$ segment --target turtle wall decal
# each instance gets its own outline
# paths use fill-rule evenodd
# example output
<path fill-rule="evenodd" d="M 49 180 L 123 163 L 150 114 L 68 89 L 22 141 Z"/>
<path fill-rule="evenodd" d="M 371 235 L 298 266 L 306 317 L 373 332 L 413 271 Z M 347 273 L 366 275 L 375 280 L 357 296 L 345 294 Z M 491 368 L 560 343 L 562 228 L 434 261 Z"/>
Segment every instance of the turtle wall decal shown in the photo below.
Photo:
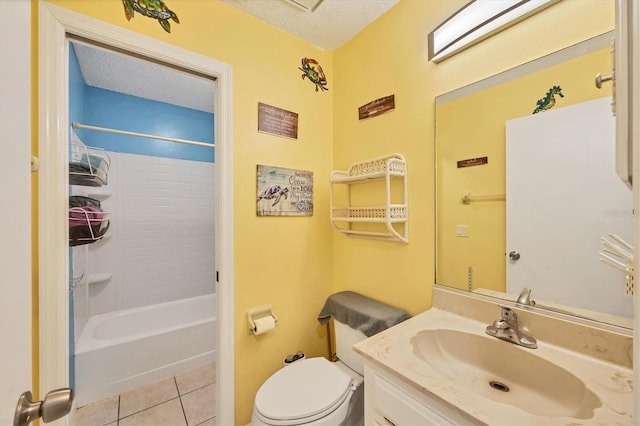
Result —
<path fill-rule="evenodd" d="M 150 18 L 157 19 L 159 23 L 166 32 L 170 33 L 171 31 L 169 20 L 170 19 L 177 23 L 180 23 L 176 14 L 171 10 L 167 6 L 162 0 L 122 0 L 126 18 L 129 21 L 134 18 L 135 11 Z"/>

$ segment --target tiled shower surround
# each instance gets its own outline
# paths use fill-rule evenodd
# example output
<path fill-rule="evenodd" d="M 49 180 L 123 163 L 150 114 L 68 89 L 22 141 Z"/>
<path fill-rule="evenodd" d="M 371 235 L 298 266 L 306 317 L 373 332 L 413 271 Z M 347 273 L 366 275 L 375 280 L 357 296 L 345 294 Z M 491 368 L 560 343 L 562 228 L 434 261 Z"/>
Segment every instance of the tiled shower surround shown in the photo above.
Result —
<path fill-rule="evenodd" d="M 96 243 L 74 248 L 74 277 L 111 273 L 111 278 L 105 281 L 89 284 L 87 293 L 86 281 L 77 286 L 75 294 L 76 335 L 88 316 L 206 294 L 214 291 L 215 266 L 214 261 L 215 163 L 194 161 L 112 152 L 108 152 L 111 159 L 108 185 L 100 188 L 73 187 L 74 194 L 108 193 L 109 197 L 101 197 L 103 210 L 110 213 L 109 237 Z M 88 256 L 83 255 L 82 250 L 88 250 Z"/>

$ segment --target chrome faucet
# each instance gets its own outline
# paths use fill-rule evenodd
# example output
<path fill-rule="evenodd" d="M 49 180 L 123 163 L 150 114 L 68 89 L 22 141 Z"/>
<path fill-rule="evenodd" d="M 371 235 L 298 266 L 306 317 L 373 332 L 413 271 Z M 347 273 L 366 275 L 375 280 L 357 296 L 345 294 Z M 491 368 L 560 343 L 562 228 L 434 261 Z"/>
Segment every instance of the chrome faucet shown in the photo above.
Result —
<path fill-rule="evenodd" d="M 501 319 L 486 327 L 486 333 L 490 335 L 524 347 L 533 349 L 537 348 L 537 341 L 533 338 L 522 333 L 519 329 L 517 314 L 508 307 L 501 307 Z"/>
<path fill-rule="evenodd" d="M 524 287 L 516 301 L 519 304 L 531 306 L 535 306 L 535 302 L 531 297 L 531 289 Z"/>

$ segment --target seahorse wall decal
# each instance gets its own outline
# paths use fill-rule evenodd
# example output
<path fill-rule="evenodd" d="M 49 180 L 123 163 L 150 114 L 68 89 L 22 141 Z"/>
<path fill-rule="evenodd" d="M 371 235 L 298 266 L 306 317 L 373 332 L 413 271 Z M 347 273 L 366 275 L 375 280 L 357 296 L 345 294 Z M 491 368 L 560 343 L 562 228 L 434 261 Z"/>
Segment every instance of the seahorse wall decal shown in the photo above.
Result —
<path fill-rule="evenodd" d="M 560 86 L 554 86 L 549 89 L 544 98 L 538 100 L 536 107 L 533 112 L 534 114 L 545 111 L 553 107 L 556 101 L 555 96 L 557 93 L 560 97 L 564 97 L 561 90 L 562 90 Z"/>
<path fill-rule="evenodd" d="M 304 72 L 301 76 L 304 81 L 305 77 L 315 84 L 315 89 L 316 93 L 320 88 L 322 91 L 326 90 L 330 90 L 326 87 L 327 83 L 326 77 L 321 67 L 318 62 L 314 59 L 308 58 L 302 58 L 301 63 L 302 67 L 297 68 Z"/>
<path fill-rule="evenodd" d="M 166 32 L 170 33 L 171 31 L 169 20 L 170 19 L 177 23 L 180 23 L 176 14 L 166 6 L 163 0 L 122 0 L 126 18 L 129 21 L 134 18 L 134 13 L 137 12 L 150 18 L 157 19 L 159 23 Z"/>

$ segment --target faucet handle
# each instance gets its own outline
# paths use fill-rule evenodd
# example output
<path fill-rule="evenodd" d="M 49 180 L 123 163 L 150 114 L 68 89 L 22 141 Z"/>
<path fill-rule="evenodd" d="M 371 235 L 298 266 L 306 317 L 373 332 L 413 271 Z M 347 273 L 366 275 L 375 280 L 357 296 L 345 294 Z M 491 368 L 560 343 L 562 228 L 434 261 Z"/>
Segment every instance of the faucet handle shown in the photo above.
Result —
<path fill-rule="evenodd" d="M 493 326 L 494 328 L 498 330 L 505 330 L 510 328 L 510 327 L 509 323 L 505 320 L 503 319 L 498 320 L 494 321 Z"/>
<path fill-rule="evenodd" d="M 500 320 L 509 324 L 509 325 L 517 327 L 518 322 L 517 315 L 512 309 L 508 307 L 500 306 L 501 308 L 501 316 L 502 320 Z"/>

